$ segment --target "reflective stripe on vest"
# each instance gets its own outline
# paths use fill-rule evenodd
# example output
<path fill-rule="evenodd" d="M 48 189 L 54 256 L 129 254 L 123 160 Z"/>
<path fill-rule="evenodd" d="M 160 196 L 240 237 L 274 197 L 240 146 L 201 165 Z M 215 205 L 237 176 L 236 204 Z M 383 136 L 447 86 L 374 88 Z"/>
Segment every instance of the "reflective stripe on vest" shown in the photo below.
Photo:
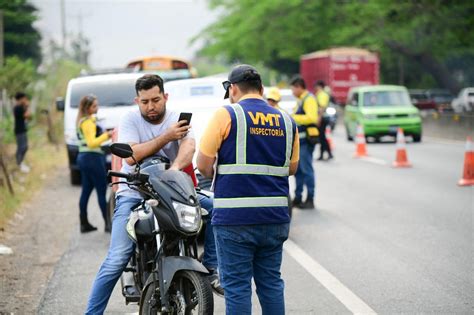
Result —
<path fill-rule="evenodd" d="M 285 112 L 281 111 L 281 113 L 285 123 L 286 139 L 286 143 L 285 162 L 283 166 L 279 167 L 278 166 L 254 164 L 246 164 L 246 148 L 247 128 L 247 124 L 244 111 L 240 104 L 237 103 L 230 106 L 234 111 L 236 117 L 237 127 L 236 152 L 236 164 L 227 164 L 219 165 L 217 169 L 219 174 L 247 174 L 258 175 L 281 176 L 288 176 L 293 143 L 293 136 L 292 123 L 290 117 Z"/>
<path fill-rule="evenodd" d="M 288 207 L 288 197 L 240 197 L 236 198 L 214 198 L 214 208 L 239 208 L 246 207 L 250 208 L 259 207 Z"/>
<path fill-rule="evenodd" d="M 219 165 L 217 169 L 219 174 L 248 174 L 261 175 L 282 176 L 289 176 L 289 167 L 280 167 L 267 165 L 249 164 L 227 164 L 223 165 Z"/>

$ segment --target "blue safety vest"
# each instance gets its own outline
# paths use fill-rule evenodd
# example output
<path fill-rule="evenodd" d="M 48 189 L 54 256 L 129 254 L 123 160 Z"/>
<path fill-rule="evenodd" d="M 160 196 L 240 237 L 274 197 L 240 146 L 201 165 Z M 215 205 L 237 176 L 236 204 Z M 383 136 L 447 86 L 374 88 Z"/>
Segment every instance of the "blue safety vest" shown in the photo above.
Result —
<path fill-rule="evenodd" d="M 212 224 L 219 225 L 277 224 L 289 222 L 288 207 L 289 186 L 288 182 L 289 168 L 296 129 L 296 125 L 287 113 L 269 106 L 265 101 L 258 99 L 246 99 L 237 104 L 225 106 L 231 117 L 231 127 L 228 137 L 224 140 L 218 153 L 217 170 L 214 195 L 214 207 Z"/>

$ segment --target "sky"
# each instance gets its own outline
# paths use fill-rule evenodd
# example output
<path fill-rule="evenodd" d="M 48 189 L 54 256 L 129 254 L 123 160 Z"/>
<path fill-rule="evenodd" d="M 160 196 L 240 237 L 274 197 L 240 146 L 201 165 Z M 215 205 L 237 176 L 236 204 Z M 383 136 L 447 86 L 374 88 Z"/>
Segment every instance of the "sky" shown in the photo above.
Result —
<path fill-rule="evenodd" d="M 90 41 L 91 54 L 89 60 L 90 65 L 94 68 L 124 67 L 131 60 L 137 57 L 149 55 L 171 55 L 191 60 L 197 50 L 202 46 L 202 41 L 192 45 L 188 42 L 202 30 L 218 18 L 218 13 L 209 9 L 206 0 L 72 0 L 64 0 L 65 4 L 67 34 L 78 34 L 80 30 Z M 58 43 L 62 42 L 60 6 L 60 0 L 30 0 L 39 10 L 39 19 L 35 25 L 42 34 L 44 46 L 52 38 Z"/>

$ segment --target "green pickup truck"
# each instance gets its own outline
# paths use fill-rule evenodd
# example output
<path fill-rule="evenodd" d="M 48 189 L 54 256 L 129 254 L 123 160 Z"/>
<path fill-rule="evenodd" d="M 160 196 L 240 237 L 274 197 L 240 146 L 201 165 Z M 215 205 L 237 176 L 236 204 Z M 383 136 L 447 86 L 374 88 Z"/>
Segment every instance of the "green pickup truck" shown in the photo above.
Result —
<path fill-rule="evenodd" d="M 357 125 L 362 125 L 366 137 L 372 137 L 378 142 L 382 136 L 388 135 L 395 136 L 399 127 L 403 129 L 405 134 L 411 136 L 414 142 L 420 142 L 422 135 L 422 123 L 419 111 L 411 102 L 407 89 L 403 86 L 387 85 L 372 85 L 370 86 L 364 86 L 354 87 L 349 90 L 347 101 L 345 108 L 344 122 L 346 130 L 347 138 L 350 142 L 355 138 L 357 130 Z"/>

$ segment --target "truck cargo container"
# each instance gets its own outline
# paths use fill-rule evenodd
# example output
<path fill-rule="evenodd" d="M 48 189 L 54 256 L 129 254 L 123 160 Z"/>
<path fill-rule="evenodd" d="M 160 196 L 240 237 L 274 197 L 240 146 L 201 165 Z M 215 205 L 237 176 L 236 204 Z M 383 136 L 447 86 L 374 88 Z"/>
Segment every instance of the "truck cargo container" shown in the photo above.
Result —
<path fill-rule="evenodd" d="M 314 85 L 318 80 L 322 80 L 330 87 L 332 95 L 339 104 L 344 105 L 346 101 L 348 90 L 352 87 L 364 85 L 370 85 L 379 84 L 379 58 L 377 54 L 364 49 L 349 47 L 340 47 L 315 52 L 301 56 L 300 61 L 300 73 L 304 80 L 308 89 L 312 90 Z"/>

